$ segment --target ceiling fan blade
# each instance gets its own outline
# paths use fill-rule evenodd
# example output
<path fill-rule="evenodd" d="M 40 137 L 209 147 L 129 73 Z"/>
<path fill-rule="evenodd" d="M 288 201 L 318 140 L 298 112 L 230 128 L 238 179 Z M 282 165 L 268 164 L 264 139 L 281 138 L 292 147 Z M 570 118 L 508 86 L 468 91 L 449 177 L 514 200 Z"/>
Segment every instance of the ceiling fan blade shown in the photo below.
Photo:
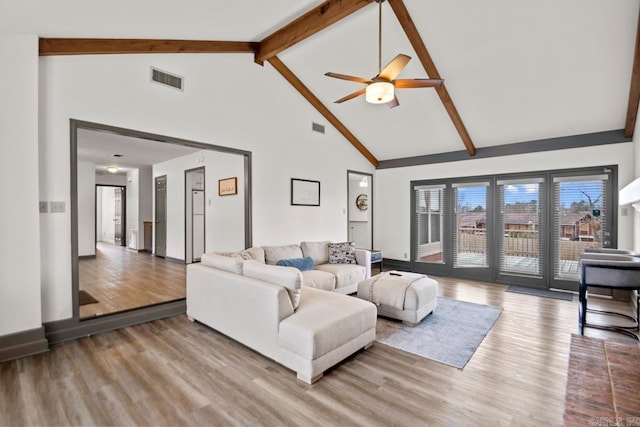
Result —
<path fill-rule="evenodd" d="M 408 88 L 416 88 L 431 87 L 442 86 L 445 80 L 441 79 L 398 79 L 393 82 L 395 87 L 399 89 Z"/>
<path fill-rule="evenodd" d="M 352 81 L 367 84 L 371 82 L 370 80 L 365 78 L 353 76 L 342 74 L 330 72 L 328 72 L 324 74 L 327 76 L 344 80 Z"/>
<path fill-rule="evenodd" d="M 363 88 L 348 95 L 334 102 L 337 103 L 341 103 L 354 98 L 358 96 L 362 95 L 366 93 L 366 88 Z"/>
<path fill-rule="evenodd" d="M 400 105 L 398 100 L 397 96 L 393 96 L 395 97 L 390 101 L 385 104 L 390 108 L 393 108 L 398 106 Z"/>
<path fill-rule="evenodd" d="M 412 57 L 403 54 L 399 54 L 390 62 L 386 66 L 380 73 L 380 74 L 377 76 L 390 81 L 395 79 L 405 67 Z"/>

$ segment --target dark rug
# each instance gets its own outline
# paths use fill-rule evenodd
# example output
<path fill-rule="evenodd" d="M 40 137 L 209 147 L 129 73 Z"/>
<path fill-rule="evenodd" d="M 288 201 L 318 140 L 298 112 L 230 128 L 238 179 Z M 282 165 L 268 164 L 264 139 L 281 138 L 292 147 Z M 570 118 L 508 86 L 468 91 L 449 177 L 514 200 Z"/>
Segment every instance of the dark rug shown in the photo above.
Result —
<path fill-rule="evenodd" d="M 501 309 L 496 307 L 454 300 L 438 296 L 438 304 L 434 312 L 426 317 L 415 328 L 405 325 L 400 321 L 383 318 L 378 318 L 376 334 L 376 340 L 387 345 L 459 368 L 463 369 L 474 353 L 501 313 Z"/>
<path fill-rule="evenodd" d="M 506 291 L 516 293 L 537 296 L 547 298 L 569 301 L 573 301 L 573 294 L 568 292 L 563 292 L 546 290 L 527 287 L 514 285 L 510 285 Z"/>
<path fill-rule="evenodd" d="M 92 296 L 92 295 L 87 292 L 83 290 L 80 290 L 78 295 L 79 297 L 79 304 L 80 306 L 94 303 L 98 303 L 99 301 Z"/>
<path fill-rule="evenodd" d="M 573 334 L 571 338 L 571 342 L 565 399 L 564 426 L 587 426 L 592 425 L 629 426 L 640 423 L 640 375 L 638 375 L 637 363 L 640 358 L 640 347 L 637 343 L 612 340 L 602 340 Z"/>

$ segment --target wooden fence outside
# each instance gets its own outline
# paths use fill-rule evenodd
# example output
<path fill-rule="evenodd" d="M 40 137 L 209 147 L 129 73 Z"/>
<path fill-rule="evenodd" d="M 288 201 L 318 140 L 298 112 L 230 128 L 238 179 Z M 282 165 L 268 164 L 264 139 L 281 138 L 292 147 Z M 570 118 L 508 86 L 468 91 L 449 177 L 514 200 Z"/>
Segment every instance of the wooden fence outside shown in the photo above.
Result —
<path fill-rule="evenodd" d="M 537 231 L 518 231 L 516 232 L 507 232 L 503 238 L 503 247 L 504 255 L 511 256 L 539 258 L 539 240 Z M 475 253 L 484 254 L 486 251 L 486 234 L 475 232 L 471 233 L 463 229 L 458 235 L 458 253 Z M 577 261 L 585 249 L 601 247 L 598 242 L 585 242 L 565 240 L 560 240 L 560 260 Z"/>

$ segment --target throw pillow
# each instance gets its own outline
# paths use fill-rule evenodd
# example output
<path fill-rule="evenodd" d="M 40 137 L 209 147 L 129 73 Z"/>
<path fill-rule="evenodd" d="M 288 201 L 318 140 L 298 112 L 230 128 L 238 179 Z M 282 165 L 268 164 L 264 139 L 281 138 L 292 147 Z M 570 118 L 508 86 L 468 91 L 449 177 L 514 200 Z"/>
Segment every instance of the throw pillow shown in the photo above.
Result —
<path fill-rule="evenodd" d="M 329 264 L 356 264 L 355 253 L 355 247 L 354 242 L 344 242 L 340 243 L 329 243 Z"/>
<path fill-rule="evenodd" d="M 265 259 L 267 264 L 276 265 L 277 261 L 284 259 L 301 258 L 304 256 L 301 249 L 299 245 L 291 244 L 292 245 L 274 246 L 263 246 L 265 254 Z"/>
<path fill-rule="evenodd" d="M 304 256 L 313 258 L 315 265 L 325 264 L 329 262 L 329 251 L 328 246 L 330 242 L 328 241 L 319 241 L 315 242 L 303 241 L 300 245 Z"/>
<path fill-rule="evenodd" d="M 298 258 L 279 260 L 275 265 L 281 266 L 285 266 L 294 267 L 301 271 L 313 270 L 314 265 L 314 260 L 310 257 L 306 257 L 302 258 Z"/>

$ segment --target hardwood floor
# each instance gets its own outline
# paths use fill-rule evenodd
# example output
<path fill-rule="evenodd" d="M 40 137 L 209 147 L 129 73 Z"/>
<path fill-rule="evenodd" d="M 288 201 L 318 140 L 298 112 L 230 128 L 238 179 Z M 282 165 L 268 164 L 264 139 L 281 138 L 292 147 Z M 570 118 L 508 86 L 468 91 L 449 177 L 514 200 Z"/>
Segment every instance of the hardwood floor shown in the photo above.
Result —
<path fill-rule="evenodd" d="M 0 425 L 286 425 L 327 426 L 331 425 L 402 426 L 442 425 L 455 426 L 562 426 L 571 334 L 577 331 L 578 303 L 505 292 L 506 286 L 467 280 L 439 278 L 441 296 L 502 307 L 501 315 L 465 368 L 461 370 L 377 343 L 339 364 L 312 386 L 297 381 L 295 373 L 201 324 L 189 322 L 184 315 L 161 320 L 54 346 L 51 352 L 0 364 Z M 587 335 L 602 336 L 603 331 L 587 330 Z"/>
<path fill-rule="evenodd" d="M 178 299 L 185 298 L 186 292 L 186 265 L 156 257 L 144 252 L 137 252 L 129 250 L 124 247 L 102 242 L 97 242 L 96 259 L 80 259 L 79 264 L 79 279 L 80 289 L 88 292 L 100 302 L 80 306 L 80 317 L 85 318 L 107 313 L 111 313 Z"/>

